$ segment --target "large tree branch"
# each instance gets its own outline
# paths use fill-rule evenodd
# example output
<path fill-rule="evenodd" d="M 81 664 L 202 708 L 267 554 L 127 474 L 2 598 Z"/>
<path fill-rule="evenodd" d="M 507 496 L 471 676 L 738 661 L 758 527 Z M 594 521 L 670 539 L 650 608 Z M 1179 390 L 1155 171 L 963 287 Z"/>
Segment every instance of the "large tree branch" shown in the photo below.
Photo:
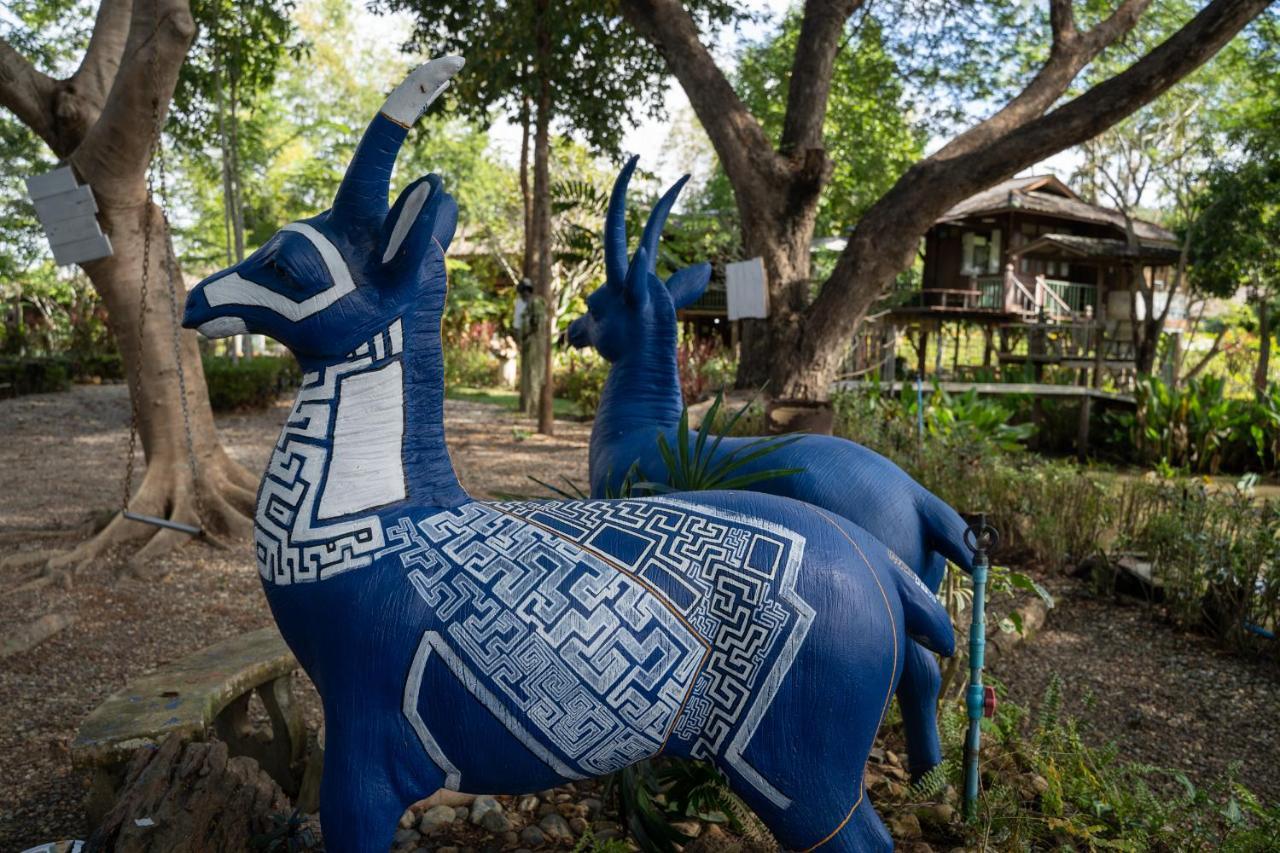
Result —
<path fill-rule="evenodd" d="M 1079 72 L 1097 57 L 1100 52 L 1132 30 L 1152 0 L 1123 0 L 1110 16 L 1085 33 L 1079 33 L 1076 28 L 1070 0 L 1050 0 L 1050 20 L 1053 40 L 1049 58 L 1024 89 L 997 112 L 955 138 L 935 154 L 934 158 L 943 159 L 960 156 L 990 143 L 1004 134 L 1044 114 L 1066 91 Z"/>
<path fill-rule="evenodd" d="M 53 148 L 54 124 L 53 102 L 58 82 L 41 72 L 6 40 L 0 38 L 0 104 L 8 109 L 24 124 Z"/>
<path fill-rule="evenodd" d="M 89 44 L 79 67 L 70 80 L 76 91 L 98 111 L 102 109 L 121 62 L 129 31 L 133 0 L 101 0 Z"/>
<path fill-rule="evenodd" d="M 187 0 L 135 0 L 127 39 L 122 60 L 100 115 L 73 156 L 75 167 L 86 179 L 103 188 L 113 184 L 118 199 L 140 191 L 143 177 L 150 162 L 152 142 L 166 115 L 177 81 L 179 71 L 196 30 Z"/>
<path fill-rule="evenodd" d="M 802 155 L 806 149 L 822 149 L 823 129 L 832 81 L 835 59 L 847 21 L 864 0 L 807 0 L 805 7 L 790 77 L 784 122 L 779 149 L 783 156 Z"/>
<path fill-rule="evenodd" d="M 931 157 L 913 166 L 859 221 L 833 272 L 805 313 L 804 353 L 817 367 L 879 296 L 882 287 L 910 262 L 920 237 L 941 214 L 960 201 L 1053 154 L 1084 141 L 1132 114 L 1206 62 L 1270 4 L 1271 0 L 1213 0 L 1177 32 L 1129 68 L 1056 109 L 1005 134 L 989 144 L 951 158 Z"/>
<path fill-rule="evenodd" d="M 736 193 L 742 193 L 751 187 L 761 187 L 761 178 L 772 179 L 785 175 L 785 168 L 760 124 L 743 103 L 700 39 L 696 24 L 679 0 L 622 0 L 623 15 L 642 35 L 655 44 L 687 94 L 694 110 L 712 142 Z"/>

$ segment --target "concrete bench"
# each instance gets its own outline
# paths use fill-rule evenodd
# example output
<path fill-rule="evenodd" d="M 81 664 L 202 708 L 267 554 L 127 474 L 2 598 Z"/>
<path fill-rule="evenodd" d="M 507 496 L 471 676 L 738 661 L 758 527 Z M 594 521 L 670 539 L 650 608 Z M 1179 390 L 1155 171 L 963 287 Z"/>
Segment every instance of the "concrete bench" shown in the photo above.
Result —
<path fill-rule="evenodd" d="M 138 679 L 99 705 L 83 722 L 71 747 L 72 765 L 91 777 L 86 807 L 92 825 L 96 826 L 114 802 L 132 754 L 140 747 L 156 747 L 172 733 L 189 740 L 204 740 L 212 733 L 228 744 L 229 754 L 252 756 L 290 796 L 296 796 L 302 784 L 306 733 L 300 709 L 291 699 L 292 672 L 299 666 L 275 627 L 268 627 L 215 644 Z M 249 702 L 256 691 L 269 717 L 271 732 L 258 731 L 250 719 Z"/>

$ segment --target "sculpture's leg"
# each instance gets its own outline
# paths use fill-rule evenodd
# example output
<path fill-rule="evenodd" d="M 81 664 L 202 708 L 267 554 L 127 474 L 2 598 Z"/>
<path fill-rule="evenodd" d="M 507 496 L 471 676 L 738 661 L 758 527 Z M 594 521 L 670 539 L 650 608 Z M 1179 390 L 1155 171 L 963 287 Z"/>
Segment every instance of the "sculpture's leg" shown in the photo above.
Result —
<path fill-rule="evenodd" d="M 831 835 L 817 845 L 808 849 L 825 853 L 876 853 L 880 851 L 892 851 L 894 847 L 892 838 L 868 798 L 865 794 L 853 810 Z"/>
<path fill-rule="evenodd" d="M 903 721 L 908 755 L 908 768 L 914 782 L 942 761 L 937 724 L 937 704 L 941 681 L 939 666 L 933 654 L 915 642 L 907 642 L 903 670 L 896 694 Z"/>
<path fill-rule="evenodd" d="M 405 809 L 416 797 L 405 799 L 392 774 L 401 769 L 382 766 L 389 754 L 377 737 L 345 737 L 328 724 L 320 798 L 320 816 L 326 851 L 333 853 L 385 853 L 391 846 L 398 822 Z M 433 787 L 423 787 L 421 797 L 438 787 L 440 778 Z"/>

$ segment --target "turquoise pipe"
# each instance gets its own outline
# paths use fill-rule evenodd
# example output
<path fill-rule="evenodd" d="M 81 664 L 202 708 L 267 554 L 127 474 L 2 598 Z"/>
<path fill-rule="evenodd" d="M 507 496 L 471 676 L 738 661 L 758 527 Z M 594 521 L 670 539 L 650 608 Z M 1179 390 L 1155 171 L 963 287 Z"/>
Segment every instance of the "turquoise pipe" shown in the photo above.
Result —
<path fill-rule="evenodd" d="M 979 783 L 979 762 L 981 739 L 981 722 L 994 708 L 988 704 L 988 693 L 982 682 L 985 652 L 985 594 L 989 568 L 987 545 L 993 541 L 994 530 L 988 527 L 984 516 L 980 516 L 978 521 L 968 532 L 974 540 L 969 544 L 974 552 L 972 576 L 973 595 L 969 645 L 970 681 L 966 696 L 968 724 L 964 758 L 964 788 L 963 811 L 965 819 L 972 819 L 976 814 Z M 966 535 L 967 542 L 971 537 Z"/>

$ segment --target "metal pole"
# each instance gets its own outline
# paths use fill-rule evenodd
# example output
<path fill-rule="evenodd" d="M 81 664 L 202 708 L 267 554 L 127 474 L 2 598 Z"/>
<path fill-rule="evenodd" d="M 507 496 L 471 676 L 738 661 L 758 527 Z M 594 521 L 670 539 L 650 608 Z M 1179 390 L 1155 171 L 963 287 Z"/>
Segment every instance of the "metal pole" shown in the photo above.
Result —
<path fill-rule="evenodd" d="M 985 592 L 989 567 L 988 552 L 998 544 L 998 532 L 987 522 L 984 512 L 965 532 L 965 543 L 974 554 L 972 577 L 973 589 L 972 615 L 969 644 L 970 682 L 966 695 L 966 706 L 969 725 L 965 743 L 963 816 L 968 821 L 976 816 L 979 783 L 979 764 L 981 740 L 981 720 L 994 714 L 995 704 L 994 689 L 983 685 L 982 679 L 985 651 Z"/>

